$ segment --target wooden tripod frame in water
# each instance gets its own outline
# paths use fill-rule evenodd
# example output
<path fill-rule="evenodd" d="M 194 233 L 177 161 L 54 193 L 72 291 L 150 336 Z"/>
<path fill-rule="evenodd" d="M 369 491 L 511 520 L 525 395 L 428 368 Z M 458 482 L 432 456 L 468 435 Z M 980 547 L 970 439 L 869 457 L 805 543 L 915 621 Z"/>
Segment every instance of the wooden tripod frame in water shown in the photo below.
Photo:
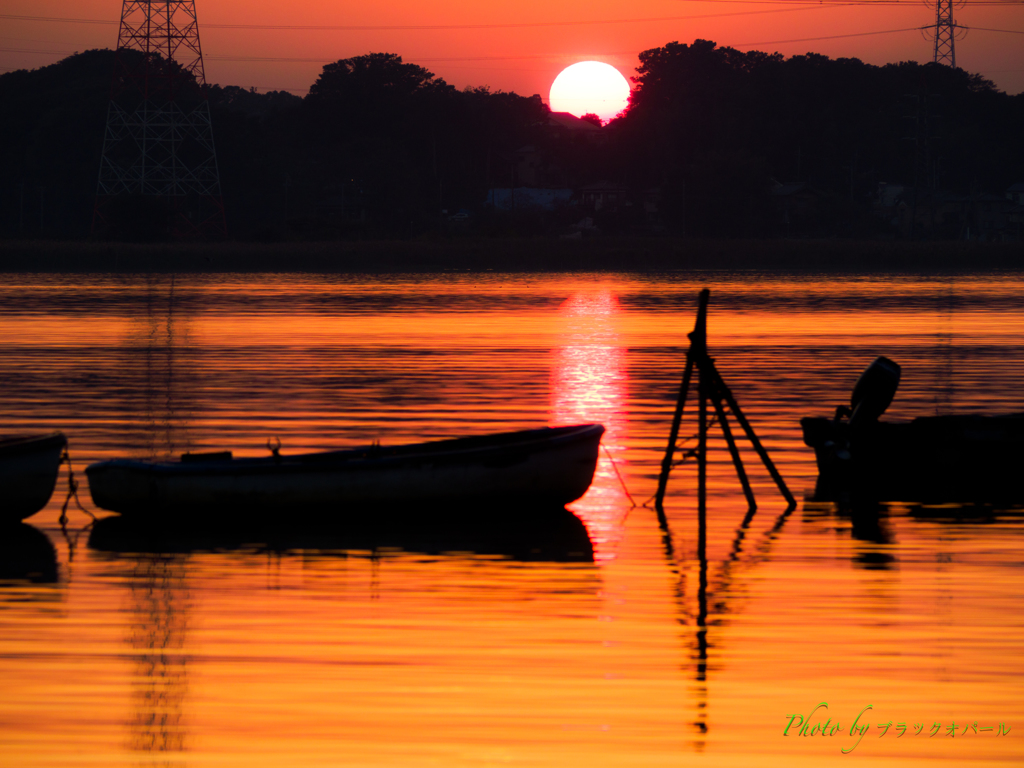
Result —
<path fill-rule="evenodd" d="M 707 353 L 706 319 L 710 292 L 705 288 L 700 292 L 697 317 L 694 329 L 688 336 L 691 342 L 665 454 L 662 464 L 655 502 L 655 506 L 662 528 L 667 530 L 667 520 L 664 513 L 663 501 L 676 450 L 681 420 L 694 368 L 698 374 L 698 446 L 696 450 L 698 465 L 698 506 L 702 522 L 706 510 L 707 438 L 708 431 L 707 406 L 709 400 L 713 406 L 751 512 L 756 509 L 756 501 L 723 406 L 723 401 L 727 404 L 791 509 L 795 507 L 796 502 L 744 414 Z"/>

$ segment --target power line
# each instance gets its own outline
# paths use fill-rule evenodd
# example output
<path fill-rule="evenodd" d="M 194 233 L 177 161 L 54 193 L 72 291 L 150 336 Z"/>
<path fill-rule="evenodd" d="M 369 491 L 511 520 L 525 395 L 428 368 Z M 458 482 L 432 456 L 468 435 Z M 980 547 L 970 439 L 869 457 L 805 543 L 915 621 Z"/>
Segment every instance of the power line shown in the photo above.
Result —
<path fill-rule="evenodd" d="M 290 31 L 440 31 L 533 28 L 644 23 L 655 23 L 699 19 L 795 12 L 830 7 L 840 7 L 848 5 L 871 4 L 877 0 L 830 0 L 826 3 L 815 0 L 758 0 L 758 2 L 773 2 L 777 4 L 800 6 L 796 8 L 780 8 L 722 13 L 661 17 L 603 20 L 579 20 L 548 22 L 429 25 L 292 25 L 203 23 L 203 29 Z M 106 20 L 0 14 L 0 19 L 68 23 L 113 25 L 119 22 Z M 719 0 L 725 2 L 737 2 L 740 0 Z"/>
<path fill-rule="evenodd" d="M 0 36 L 0 40 L 11 40 L 19 43 L 63 43 L 63 41 L 58 41 L 50 39 L 33 39 L 20 37 Z"/>
<path fill-rule="evenodd" d="M 509 61 L 514 60 L 550 60 L 576 56 L 566 53 L 495 56 L 444 57 L 426 57 L 406 56 L 402 57 L 409 61 L 428 63 Z M 730 45 L 741 46 L 770 45 L 840 39 L 920 31 L 922 26 L 896 29 L 779 40 L 733 43 Z M 330 55 L 318 57 L 272 57 L 250 56 L 207 55 L 205 59 L 229 62 L 322 63 L 330 59 Z M 0 52 L 52 55 L 70 55 L 71 51 L 40 50 L 13 48 L 0 48 Z M 974 27 L 966 27 L 970 30 L 999 33 L 1024 34 L 1023 30 L 1010 30 Z M 637 51 L 617 51 L 590 54 L 596 56 L 610 56 L 635 55 Z"/>
<path fill-rule="evenodd" d="M 769 4 L 779 6 L 799 6 L 795 8 L 774 8 L 752 11 L 675 16 L 619 19 L 477 24 L 419 25 L 297 25 L 204 23 L 203 28 L 238 30 L 299 31 L 440 31 L 533 28 L 644 23 L 657 23 L 698 19 L 793 12 L 830 7 L 889 5 L 916 5 L 919 0 L 683 0 L 732 4 Z M 0 14 L 0 19 L 23 21 L 68 23 L 94 25 L 114 25 L 120 23 L 116 20 L 7 14 Z M 971 6 L 1014 6 L 1024 4 L 1024 0 L 972 0 Z"/>
<path fill-rule="evenodd" d="M 50 55 L 58 55 L 67 56 L 74 53 L 66 50 L 62 51 L 42 50 L 34 50 L 10 48 L 0 48 L 0 52 L 11 53 L 45 54 Z"/>
<path fill-rule="evenodd" d="M 818 4 L 831 5 L 846 4 L 862 6 L 883 5 L 918 5 L 917 0 L 691 0 L 695 2 L 738 3 L 768 3 L 780 5 L 806 4 Z M 970 0 L 970 6 L 984 6 L 988 7 L 995 6 L 1012 6 L 1024 4 L 1024 0 Z"/>
<path fill-rule="evenodd" d="M 432 31 L 496 29 L 503 28 L 523 28 L 650 23 L 704 18 L 718 14 L 616 19 L 604 20 L 571 20 L 567 21 L 432 25 L 296 25 L 204 23 L 203 28 L 258 30 L 357 31 Z M 823 7 L 901 5 L 917 5 L 919 0 L 682 0 L 686 2 L 712 2 L 720 4 L 751 4 L 785 6 Z M 93 19 L 73 17 L 54 17 L 34 15 L 0 14 L 0 18 L 10 20 L 109 25 L 119 24 L 115 19 Z M 971 0 L 971 7 L 981 6 L 990 7 L 1023 5 L 1024 0 Z M 784 12 L 778 8 L 747 13 L 767 13 Z"/>
<path fill-rule="evenodd" d="M 443 63 L 448 62 L 495 61 L 518 60 L 546 60 L 564 58 L 577 58 L 577 55 L 564 53 L 496 56 L 446 57 L 430 57 L 402 56 L 403 60 L 411 62 Z M 224 61 L 247 62 L 288 62 L 311 63 L 323 62 L 325 58 L 259 57 L 208 56 L 204 58 Z M 637 51 L 620 51 L 588 54 L 595 56 L 604 56 L 635 55 Z"/>
<path fill-rule="evenodd" d="M 462 57 L 427 57 L 403 56 L 404 60 L 419 62 L 461 62 L 484 61 L 498 61 L 532 59 L 542 60 L 564 58 L 576 58 L 575 54 L 561 53 L 551 54 L 496 56 Z M 234 62 L 267 62 L 290 63 L 323 63 L 329 60 L 330 56 L 305 58 L 295 57 L 225 56 L 209 55 L 203 59 Z M 72 51 L 64 50 L 40 50 L 13 48 L 0 48 L 0 52 L 57 55 L 71 55 Z M 637 51 L 619 51 L 617 52 L 597 53 L 589 54 L 596 56 L 607 56 L 634 55 Z"/>
<path fill-rule="evenodd" d="M 25 15 L 0 14 L 0 18 L 4 19 L 22 21 L 37 21 L 69 23 L 109 25 L 114 25 L 119 24 L 119 21 L 106 19 L 84 19 L 60 17 L 29 16 Z"/>
<path fill-rule="evenodd" d="M 768 4 L 786 6 L 799 6 L 799 8 L 776 8 L 760 10 L 717 14 L 696 14 L 676 16 L 595 20 L 580 20 L 536 22 L 428 25 L 297 25 L 204 23 L 203 28 L 249 30 L 313 31 L 439 31 L 528 28 L 645 23 L 656 23 L 718 17 L 788 12 L 826 7 L 889 5 L 916 5 L 918 0 L 698 0 L 702 2 L 713 2 L 731 4 Z M 20 15 L 10 14 L 0 14 L 0 18 L 9 20 L 111 25 L 118 24 L 115 20 Z M 1024 0 L 973 0 L 971 6 L 1008 6 L 1024 4 Z"/>
<path fill-rule="evenodd" d="M 804 4 L 819 4 L 830 5 L 846 4 L 862 6 L 881 5 L 918 5 L 917 0 L 682 0 L 680 1 L 727 3 L 749 3 L 785 5 Z M 970 0 L 970 6 L 1012 6 L 1024 4 L 1024 0 Z"/>
<path fill-rule="evenodd" d="M 857 4 L 849 1 L 823 3 L 804 0 L 782 0 L 787 4 L 801 6 L 797 8 L 782 8 L 680 16 L 610 20 L 508 23 L 492 24 L 369 26 L 329 26 L 218 24 L 203 25 L 211 28 L 226 29 L 305 31 L 312 30 L 337 31 L 435 31 L 546 28 L 594 25 L 611 25 L 641 23 L 657 23 L 708 18 L 715 18 L 797 12 L 801 11 L 819 9 L 826 5 L 834 7 Z"/>
<path fill-rule="evenodd" d="M 815 41 L 878 35 L 914 31 L 920 31 L 921 27 L 911 27 L 898 29 L 846 34 L 815 37 L 781 40 L 740 43 L 734 44 L 741 46 L 766 45 Z"/>

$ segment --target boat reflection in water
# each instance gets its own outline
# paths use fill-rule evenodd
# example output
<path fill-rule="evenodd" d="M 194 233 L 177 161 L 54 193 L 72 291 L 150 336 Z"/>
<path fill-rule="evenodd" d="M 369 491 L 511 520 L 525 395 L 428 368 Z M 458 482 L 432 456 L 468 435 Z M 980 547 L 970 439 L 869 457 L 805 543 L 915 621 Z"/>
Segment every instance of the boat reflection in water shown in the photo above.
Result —
<path fill-rule="evenodd" d="M 278 552 L 308 550 L 343 552 L 392 549 L 431 554 L 454 552 L 505 556 L 515 560 L 570 561 L 593 561 L 594 552 L 584 524 L 564 507 L 503 509 L 501 516 L 493 516 L 490 509 L 482 507 L 451 510 L 367 510 L 366 514 L 349 516 L 343 521 L 312 510 L 287 510 L 276 516 L 255 515 L 250 518 L 210 519 L 205 522 L 192 515 L 176 520 L 171 515 L 155 522 L 113 516 L 97 521 L 90 534 L 89 547 L 95 550 L 115 552 L 176 552 L 250 550 Z"/>
<path fill-rule="evenodd" d="M 896 568 L 898 563 L 894 552 L 898 551 L 896 539 L 892 529 L 891 512 L 888 504 L 867 500 L 837 502 L 817 501 L 808 498 L 803 505 L 802 519 L 810 527 L 823 527 L 831 525 L 836 531 L 841 531 L 846 526 L 836 525 L 836 519 L 849 523 L 849 536 L 860 545 L 851 553 L 851 562 L 854 566 L 870 570 L 891 570 Z"/>
<path fill-rule="evenodd" d="M 23 523 L 14 523 L 0 526 L 0 581 L 16 580 L 37 583 L 56 583 L 58 579 L 57 554 L 49 538 L 42 532 L 33 526 Z"/>
<path fill-rule="evenodd" d="M 626 351 L 619 340 L 618 321 L 621 308 L 617 297 L 610 289 L 575 292 L 558 307 L 563 344 L 553 350 L 551 377 L 551 423 L 557 425 L 595 422 L 605 426 L 601 452 L 590 489 L 583 498 L 573 503 L 572 509 L 582 520 L 593 542 L 595 559 L 599 561 L 614 557 L 615 548 L 623 535 L 623 519 L 630 505 L 616 474 L 616 463 L 620 473 L 625 473 L 625 451 L 628 424 L 627 411 L 628 377 Z"/>

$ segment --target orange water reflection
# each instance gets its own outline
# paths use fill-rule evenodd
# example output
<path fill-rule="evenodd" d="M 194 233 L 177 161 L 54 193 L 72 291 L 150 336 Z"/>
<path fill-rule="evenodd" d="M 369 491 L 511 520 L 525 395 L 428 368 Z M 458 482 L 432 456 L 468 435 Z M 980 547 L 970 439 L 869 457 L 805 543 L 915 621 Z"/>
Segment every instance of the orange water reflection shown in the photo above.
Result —
<path fill-rule="evenodd" d="M 617 296 L 609 288 L 576 291 L 558 307 L 558 337 L 560 344 L 553 352 L 551 379 L 551 425 L 602 423 L 606 430 L 593 482 L 587 494 L 570 507 L 584 521 L 594 547 L 595 560 L 613 559 L 616 546 L 623 534 L 623 519 L 630 504 L 616 472 L 626 473 L 625 451 L 628 426 L 627 405 L 628 388 L 627 351 L 620 338 L 618 321 L 621 310 Z"/>
<path fill-rule="evenodd" d="M 203 542 L 177 555 L 145 555 L 129 544 L 108 550 L 82 540 L 73 560 L 56 524 L 60 498 L 29 522 L 56 547 L 40 563 L 59 572 L 59 583 L 0 582 L 0 765 L 36 768 L 184 765 L 193 768 L 357 765 L 472 768 L 502 764 L 544 767 L 783 766 L 1021 764 L 1024 520 L 1019 509 L 926 509 L 894 504 L 865 513 L 803 502 L 786 518 L 772 482 L 747 452 L 760 510 L 741 530 L 746 506 L 721 440 L 712 440 L 706 568 L 697 560 L 693 467 L 677 468 L 666 504 L 675 546 L 670 558 L 652 510 L 630 507 L 604 452 L 590 493 L 574 507 L 594 537 L 597 563 L 544 561 L 453 546 L 431 555 L 413 548 L 330 547 L 286 542 L 272 552 L 243 535 L 225 544 Z M 813 486 L 814 458 L 800 439 L 799 417 L 832 412 L 872 356 L 885 353 L 904 364 L 905 380 L 891 409 L 896 419 L 955 410 L 1024 410 L 1024 277 L 954 279 L 725 276 L 450 275 L 373 277 L 178 276 L 170 306 L 170 278 L 0 276 L 1 417 L 7 429 L 66 429 L 77 465 L 118 454 L 159 455 L 190 445 L 261 453 L 267 436 L 279 434 L 288 450 L 315 450 L 382 438 L 388 443 L 588 420 L 606 424 L 605 444 L 638 502 L 652 495 L 699 287 L 713 279 L 709 339 L 717 364 L 798 499 Z M 844 725 L 867 703 L 875 705 L 872 733 L 850 757 L 835 739 L 781 737 L 786 713 L 805 712 L 824 699 Z M 1009 737 L 880 737 L 876 723 L 892 720 L 1010 725 Z"/>
<path fill-rule="evenodd" d="M 131 595 L 129 644 L 135 668 L 132 675 L 132 711 L 129 723 L 129 747 L 132 751 L 159 755 L 166 766 L 186 764 L 180 759 L 170 762 L 172 756 L 186 749 L 186 731 L 183 715 L 188 687 L 186 637 L 189 621 L 189 595 L 186 585 L 187 562 L 183 557 L 170 555 L 139 558 L 127 583 Z"/>

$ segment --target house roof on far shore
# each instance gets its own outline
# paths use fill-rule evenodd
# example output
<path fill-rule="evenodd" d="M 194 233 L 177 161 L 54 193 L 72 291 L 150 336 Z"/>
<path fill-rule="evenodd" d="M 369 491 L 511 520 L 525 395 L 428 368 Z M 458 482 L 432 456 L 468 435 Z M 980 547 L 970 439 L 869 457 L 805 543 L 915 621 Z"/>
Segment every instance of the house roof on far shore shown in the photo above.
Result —
<path fill-rule="evenodd" d="M 578 187 L 578 190 L 582 192 L 587 191 L 625 191 L 625 186 L 611 181 L 602 180 Z"/>
<path fill-rule="evenodd" d="M 600 132 L 601 128 L 568 112 L 551 112 L 549 115 L 549 125 L 566 128 L 573 131 L 590 132 Z"/>
<path fill-rule="evenodd" d="M 771 194 L 776 197 L 785 197 L 801 193 L 814 193 L 806 182 L 778 182 L 776 181 L 771 189 Z"/>

